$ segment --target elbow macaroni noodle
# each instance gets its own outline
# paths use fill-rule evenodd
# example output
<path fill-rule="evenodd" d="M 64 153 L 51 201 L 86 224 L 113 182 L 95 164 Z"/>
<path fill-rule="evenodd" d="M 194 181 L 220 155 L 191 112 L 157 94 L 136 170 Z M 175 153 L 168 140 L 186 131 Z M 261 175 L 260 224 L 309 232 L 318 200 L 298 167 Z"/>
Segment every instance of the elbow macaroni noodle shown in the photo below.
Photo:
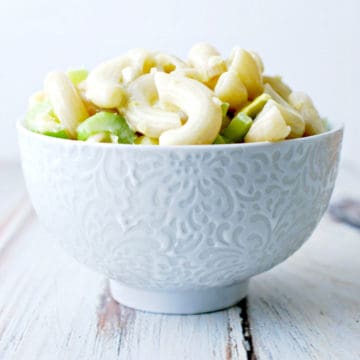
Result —
<path fill-rule="evenodd" d="M 154 105 L 158 99 L 158 95 L 154 79 L 155 74 L 145 74 L 134 81 L 127 89 L 129 96 L 129 104 L 123 109 L 118 110 L 123 113 L 130 126 L 137 131 L 149 137 L 158 138 L 164 131 L 179 127 L 181 124 L 181 120 L 179 114 L 157 108 Z"/>
<path fill-rule="evenodd" d="M 327 131 L 324 123 L 320 117 L 318 112 L 314 106 L 312 101 L 309 96 L 302 92 L 291 92 L 288 98 L 289 102 L 295 109 L 299 111 L 303 118 L 305 123 L 305 128 L 304 130 L 306 135 L 314 135 Z"/>
<path fill-rule="evenodd" d="M 175 145 L 198 144 L 211 144 L 214 140 L 220 129 L 222 120 L 221 106 L 214 101 L 212 92 L 204 85 L 192 79 L 169 74 L 157 73 L 155 76 L 155 81 L 159 94 L 159 101 L 176 105 L 186 113 L 188 117 L 186 124 L 177 129 L 167 130 L 159 136 L 159 145 Z"/>
<path fill-rule="evenodd" d="M 58 72 L 52 72 L 46 77 L 44 86 L 45 92 L 51 103 L 55 113 L 63 124 L 71 138 L 76 138 L 76 130 L 78 125 L 87 118 L 90 117 L 77 91 L 65 74 Z"/>
<path fill-rule="evenodd" d="M 121 83 L 123 76 L 123 70 L 131 66 L 131 60 L 127 54 L 118 58 L 102 63 L 91 72 L 86 80 L 86 97 L 96 105 L 103 108 L 114 108 L 119 106 L 125 102 L 125 93 L 123 85 Z"/>
<path fill-rule="evenodd" d="M 122 56 L 103 62 L 92 70 L 85 79 L 73 84 L 65 73 L 53 72 L 48 75 L 45 81 L 44 91 L 37 92 L 29 100 L 30 110 L 47 101 L 52 107 L 55 118 L 51 115 L 35 114 L 31 128 L 41 133 L 41 129 L 50 127 L 56 122 L 64 128 L 69 138 L 76 139 L 78 126 L 96 113 L 103 112 L 102 121 L 106 121 L 106 112 L 115 113 L 124 118 L 130 132 L 137 133 L 136 144 L 180 145 L 224 143 L 234 139 L 246 142 L 269 141 L 281 141 L 287 139 L 317 134 L 326 131 L 326 127 L 310 98 L 302 92 L 293 92 L 279 77 L 263 76 L 264 66 L 259 54 L 236 47 L 225 60 L 214 47 L 206 43 L 198 43 L 190 49 L 187 62 L 169 54 L 141 49 L 132 49 Z M 113 116 L 108 124 L 103 125 L 103 130 L 91 135 L 87 140 L 94 142 L 116 142 L 119 137 L 111 132 L 111 121 L 116 121 Z M 230 134 L 229 139 L 224 134 Z"/>
<path fill-rule="evenodd" d="M 269 100 L 260 114 L 257 120 L 246 135 L 245 142 L 277 141 L 283 140 L 290 134 L 291 128 L 286 123 L 280 111 L 276 105 L 272 100 Z"/>
<path fill-rule="evenodd" d="M 159 52 L 155 54 L 154 59 L 154 60 L 156 67 L 163 71 L 167 73 L 180 69 L 183 69 L 187 67 L 187 64 L 183 61 L 177 57 L 175 56 Z"/>
<path fill-rule="evenodd" d="M 239 109 L 246 103 L 248 98 L 248 94 L 247 90 L 245 86 L 238 75 L 233 71 L 228 71 L 221 74 L 215 86 L 214 92 L 217 97 L 221 100 L 229 104 L 231 108 L 235 109 Z"/>
<path fill-rule="evenodd" d="M 261 67 L 258 61 L 254 59 L 254 55 L 243 49 L 239 48 L 234 48 L 230 56 L 229 63 L 229 70 L 237 73 L 241 80 L 247 88 L 249 98 L 252 99 L 261 94 L 263 90 L 262 76 Z"/>
<path fill-rule="evenodd" d="M 208 81 L 226 71 L 226 65 L 225 61 L 221 59 L 220 53 L 212 46 L 206 43 L 200 43 L 195 45 L 190 49 L 189 54 L 188 61 L 191 66 L 200 71 L 203 77 L 204 81 Z"/>

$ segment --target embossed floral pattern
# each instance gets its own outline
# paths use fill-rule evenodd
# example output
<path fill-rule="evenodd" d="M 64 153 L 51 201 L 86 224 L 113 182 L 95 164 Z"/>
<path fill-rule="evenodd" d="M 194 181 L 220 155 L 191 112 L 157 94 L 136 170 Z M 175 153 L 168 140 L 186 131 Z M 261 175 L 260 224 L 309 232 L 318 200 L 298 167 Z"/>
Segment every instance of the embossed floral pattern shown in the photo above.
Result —
<path fill-rule="evenodd" d="M 55 140 L 28 133 L 20 130 L 20 141 L 24 172 L 32 200 L 42 222 L 70 253 L 83 263 L 129 286 L 155 289 L 166 288 L 182 289 L 234 284 L 273 267 L 296 251 L 311 234 L 326 209 L 336 178 L 342 134 L 338 131 L 316 137 L 274 144 L 170 148 L 102 145 L 98 146 L 63 140 Z"/>

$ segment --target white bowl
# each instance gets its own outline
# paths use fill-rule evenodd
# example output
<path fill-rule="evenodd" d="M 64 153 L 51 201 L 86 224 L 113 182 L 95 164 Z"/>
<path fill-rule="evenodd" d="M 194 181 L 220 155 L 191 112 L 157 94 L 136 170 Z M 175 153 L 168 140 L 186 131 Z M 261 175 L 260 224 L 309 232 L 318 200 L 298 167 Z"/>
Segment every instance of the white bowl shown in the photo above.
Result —
<path fill-rule="evenodd" d="M 213 311 L 233 305 L 246 295 L 249 278 L 270 269 L 290 256 L 308 239 L 327 208 L 337 173 L 343 130 L 339 128 L 320 135 L 275 143 L 183 146 L 165 147 L 90 143 L 52 138 L 30 132 L 18 122 L 18 130 L 23 169 L 30 197 L 41 222 L 77 260 L 111 279 L 112 294 L 116 300 L 130 307 L 154 312 L 187 314 Z"/>

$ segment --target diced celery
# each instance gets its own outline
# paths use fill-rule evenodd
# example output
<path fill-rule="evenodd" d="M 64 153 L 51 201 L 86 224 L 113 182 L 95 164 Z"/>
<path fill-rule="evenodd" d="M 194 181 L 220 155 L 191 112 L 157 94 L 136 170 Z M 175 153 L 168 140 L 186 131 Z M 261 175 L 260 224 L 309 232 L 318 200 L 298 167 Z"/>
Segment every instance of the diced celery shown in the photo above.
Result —
<path fill-rule="evenodd" d="M 219 144 L 217 145 L 223 144 L 227 144 L 231 143 L 230 139 L 226 138 L 226 136 L 218 134 L 213 143 L 214 144 Z"/>
<path fill-rule="evenodd" d="M 229 116 L 224 116 L 222 119 L 221 130 L 225 129 L 229 124 L 231 120 Z"/>
<path fill-rule="evenodd" d="M 78 140 L 86 141 L 89 137 L 98 133 L 106 133 L 110 135 L 114 135 L 118 137 L 118 143 L 123 143 L 130 144 L 134 143 L 135 137 L 135 132 L 131 130 L 123 117 L 118 114 L 110 112 L 104 111 L 95 114 L 87 119 L 78 126 L 77 130 L 78 136 Z"/>
<path fill-rule="evenodd" d="M 257 97 L 250 103 L 240 110 L 240 113 L 242 113 L 252 118 L 255 118 L 258 113 L 262 110 L 268 100 L 271 99 L 271 96 L 265 93 L 264 93 Z"/>
<path fill-rule="evenodd" d="M 78 69 L 74 70 L 71 70 L 67 71 L 67 75 L 73 84 L 75 86 L 79 85 L 82 81 L 86 80 L 87 77 L 89 72 L 85 69 Z"/>
<path fill-rule="evenodd" d="M 224 102 L 221 104 L 222 116 L 224 117 L 226 116 L 229 108 L 230 104 L 226 102 Z"/>
<path fill-rule="evenodd" d="M 321 118 L 321 120 L 324 126 L 326 131 L 330 130 L 331 128 L 330 123 L 329 125 L 329 121 L 326 117 L 322 117 L 324 118 Z"/>
<path fill-rule="evenodd" d="M 249 130 L 252 125 L 253 122 L 251 118 L 243 113 L 238 113 L 231 121 L 227 128 L 224 129 L 221 134 L 222 135 L 234 142 L 241 142 Z"/>
<path fill-rule="evenodd" d="M 31 131 L 49 136 L 61 138 L 69 138 L 66 132 L 64 127 L 54 113 L 51 105 L 48 101 L 44 100 L 44 101 L 39 102 L 30 107 L 25 116 L 25 126 Z"/>
<path fill-rule="evenodd" d="M 230 124 L 230 119 L 228 115 L 227 116 L 228 109 L 229 111 L 230 104 L 226 102 L 222 102 L 220 106 L 221 106 L 222 115 L 222 119 L 221 130 L 228 126 L 229 122 Z"/>
<path fill-rule="evenodd" d="M 69 137 L 65 130 L 64 129 L 60 129 L 56 131 L 47 131 L 43 132 L 44 135 L 54 137 L 66 139 L 69 139 Z"/>
<path fill-rule="evenodd" d="M 140 136 L 135 139 L 134 143 L 138 145 L 159 145 L 159 143 L 158 139 L 145 136 Z"/>
<path fill-rule="evenodd" d="M 34 105 L 30 107 L 26 113 L 25 117 L 25 121 L 27 125 L 28 123 L 30 126 L 38 114 L 49 113 L 51 110 L 51 106 L 49 102 L 47 101 L 43 101 L 41 102 L 35 103 Z"/>

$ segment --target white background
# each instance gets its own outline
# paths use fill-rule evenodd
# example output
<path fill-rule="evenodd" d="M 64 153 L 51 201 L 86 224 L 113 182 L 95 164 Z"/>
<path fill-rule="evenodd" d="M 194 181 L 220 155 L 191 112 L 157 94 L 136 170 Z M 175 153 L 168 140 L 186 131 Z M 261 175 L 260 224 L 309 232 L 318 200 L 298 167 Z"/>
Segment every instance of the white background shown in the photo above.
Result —
<path fill-rule="evenodd" d="M 356 159 L 360 148 L 359 86 L 360 82 L 360 1 L 354 0 L 332 1 L 240 1 L 232 0 L 210 1 L 183 0 L 178 2 L 169 0 L 135 1 L 98 1 L 0 0 L 0 123 L 1 127 L 0 146 L 0 158 L 16 159 L 18 155 L 15 128 L 15 120 L 24 112 L 29 94 L 42 87 L 43 76 L 51 69 L 64 69 L 83 65 L 91 68 L 99 61 L 119 54 L 132 47 L 143 47 L 161 49 L 185 56 L 189 47 L 196 41 L 205 40 L 214 43 L 226 56 L 234 44 L 259 52 L 264 60 L 267 74 L 282 74 L 285 80 L 295 89 L 304 90 L 312 96 L 322 115 L 333 121 L 344 121 L 347 126 L 343 157 Z"/>

